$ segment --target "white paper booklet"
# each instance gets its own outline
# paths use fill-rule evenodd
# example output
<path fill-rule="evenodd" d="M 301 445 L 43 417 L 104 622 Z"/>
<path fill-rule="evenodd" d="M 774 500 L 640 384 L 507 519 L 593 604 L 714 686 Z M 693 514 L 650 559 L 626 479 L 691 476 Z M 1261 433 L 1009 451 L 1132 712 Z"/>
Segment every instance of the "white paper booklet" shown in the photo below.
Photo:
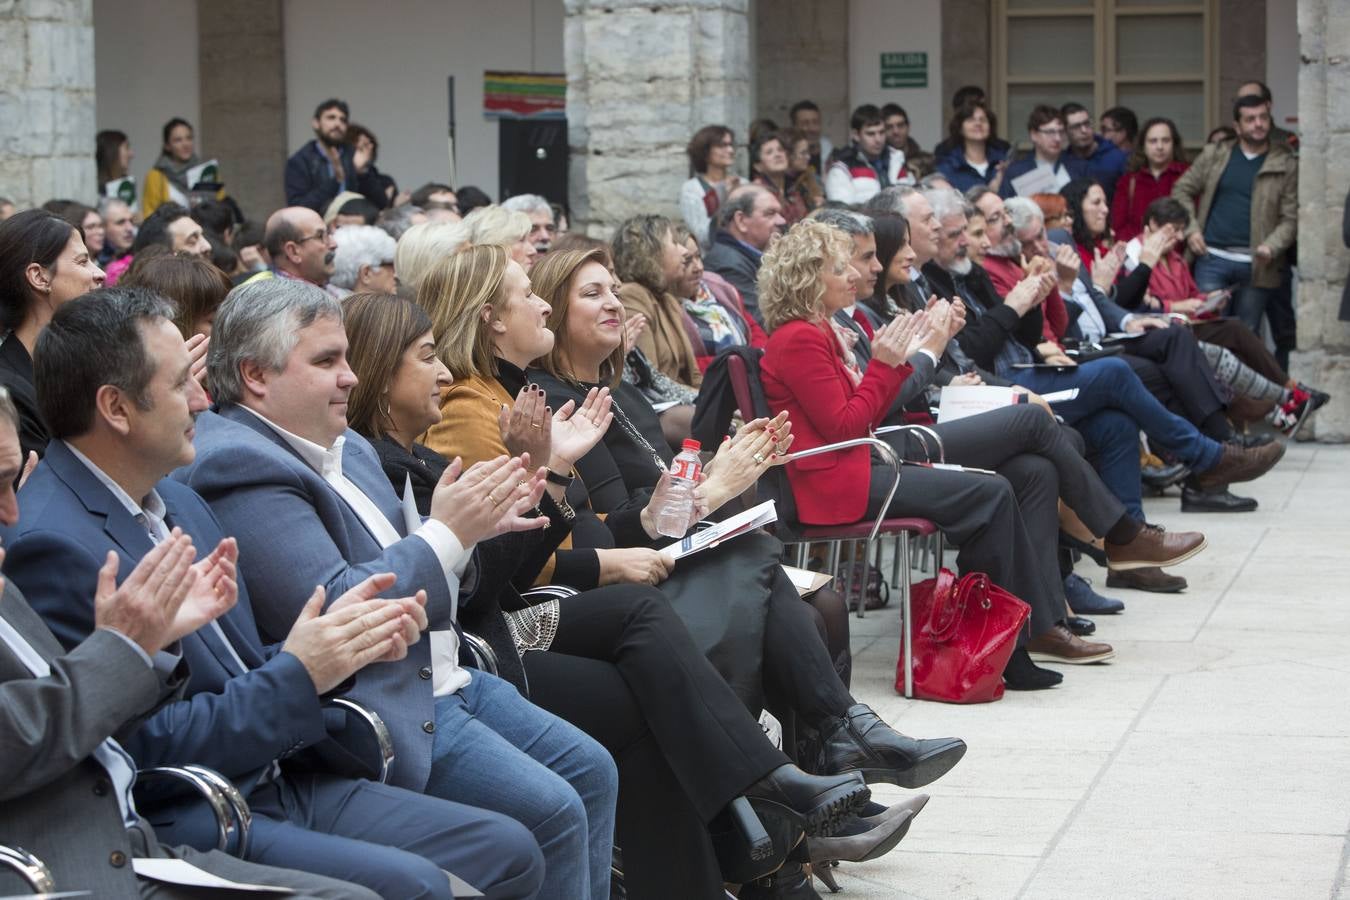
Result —
<path fill-rule="evenodd" d="M 718 543 L 759 527 L 773 523 L 777 518 L 775 501 L 769 500 L 703 530 L 691 534 L 679 541 L 664 548 L 672 554 L 677 560 L 717 545 Z"/>

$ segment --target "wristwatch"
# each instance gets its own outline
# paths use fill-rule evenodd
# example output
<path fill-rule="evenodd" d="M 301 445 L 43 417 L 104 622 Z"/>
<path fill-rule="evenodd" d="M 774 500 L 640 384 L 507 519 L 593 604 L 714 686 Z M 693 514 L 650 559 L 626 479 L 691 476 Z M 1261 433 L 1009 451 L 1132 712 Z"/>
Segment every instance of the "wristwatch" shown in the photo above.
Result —
<path fill-rule="evenodd" d="M 563 475 L 548 468 L 546 476 L 546 481 L 564 488 L 570 487 L 574 479 L 574 475 Z"/>

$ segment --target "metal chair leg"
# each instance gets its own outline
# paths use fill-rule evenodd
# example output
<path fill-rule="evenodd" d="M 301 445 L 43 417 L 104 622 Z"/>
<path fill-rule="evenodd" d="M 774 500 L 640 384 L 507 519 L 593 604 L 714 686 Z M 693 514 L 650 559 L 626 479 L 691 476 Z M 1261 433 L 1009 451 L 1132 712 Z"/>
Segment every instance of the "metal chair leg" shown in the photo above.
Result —
<path fill-rule="evenodd" d="M 895 534 L 893 550 L 892 570 L 890 583 L 891 589 L 898 589 L 900 582 L 900 546 L 903 539 L 903 532 Z"/>
<path fill-rule="evenodd" d="M 848 563 L 845 572 L 845 598 L 847 603 L 851 596 L 857 558 L 857 540 L 849 541 L 849 548 Z M 860 591 L 857 613 L 857 618 L 865 618 L 865 591 Z"/>
<path fill-rule="evenodd" d="M 904 674 L 904 694 L 906 698 L 913 698 L 912 617 L 911 612 L 911 575 L 909 563 L 909 552 L 910 544 L 908 532 L 901 535 L 900 552 L 903 557 L 902 565 L 903 581 L 900 587 L 902 615 L 902 631 Z"/>
<path fill-rule="evenodd" d="M 807 568 L 809 552 L 809 544 L 805 542 L 801 542 L 794 545 L 795 560 L 794 565 L 798 568 Z"/>

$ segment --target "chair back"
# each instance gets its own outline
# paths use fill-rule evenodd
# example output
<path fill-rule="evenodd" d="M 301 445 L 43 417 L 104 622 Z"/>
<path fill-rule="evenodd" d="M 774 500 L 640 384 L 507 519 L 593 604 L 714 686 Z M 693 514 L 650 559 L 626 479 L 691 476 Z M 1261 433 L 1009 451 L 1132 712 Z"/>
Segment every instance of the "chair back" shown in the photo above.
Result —
<path fill-rule="evenodd" d="M 732 390 L 743 418 L 769 417 L 774 414 L 765 401 L 757 363 L 758 354 L 753 364 L 742 355 L 737 354 L 727 357 L 727 371 Z M 784 466 L 773 466 L 761 477 L 758 487 L 761 498 L 775 500 L 778 521 L 773 530 L 784 543 L 793 543 L 800 526 L 797 518 L 795 502 Z"/>

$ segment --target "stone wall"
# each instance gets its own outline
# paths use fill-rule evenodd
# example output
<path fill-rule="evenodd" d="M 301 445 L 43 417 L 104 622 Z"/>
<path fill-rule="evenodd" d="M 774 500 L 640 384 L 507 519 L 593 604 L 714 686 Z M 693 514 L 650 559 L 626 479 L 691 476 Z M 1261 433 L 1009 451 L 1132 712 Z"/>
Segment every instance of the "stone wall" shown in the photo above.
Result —
<path fill-rule="evenodd" d="M 1304 432 L 1321 441 L 1350 442 L 1350 323 L 1338 320 L 1342 292 L 1350 269 L 1350 253 L 1344 245 L 1342 231 L 1343 212 L 1350 186 L 1350 98 L 1350 6 L 1342 0 L 1299 0 L 1298 11 L 1301 54 L 1299 89 L 1300 160 L 1299 215 L 1298 351 L 1291 355 L 1292 376 L 1333 393 L 1333 400 L 1314 417 Z"/>
<path fill-rule="evenodd" d="M 689 171 L 684 149 L 693 132 L 707 123 L 725 123 L 743 137 L 749 121 L 751 87 L 748 0 L 565 0 L 565 62 L 570 153 L 570 188 L 574 225 L 595 236 L 605 236 L 623 219 L 642 212 L 678 216 L 678 192 Z"/>
<path fill-rule="evenodd" d="M 95 83 L 92 0 L 0 0 L 0 137 L 0 194 L 22 207 L 40 204 L 52 198 L 70 198 L 92 203 L 98 192 L 93 154 L 95 134 Z"/>
<path fill-rule="evenodd" d="M 227 189 L 249 218 L 262 220 L 269 212 L 284 205 L 283 175 L 286 158 L 286 97 L 282 0 L 232 0 L 228 5 L 211 0 L 197 0 L 198 24 L 201 129 L 209 138 L 211 155 L 219 160 Z"/>
<path fill-rule="evenodd" d="M 847 138 L 850 112 L 848 54 L 849 0 L 759 0 L 755 8 L 756 38 L 757 117 L 766 117 L 785 127 L 790 125 L 789 109 L 800 99 L 811 99 L 821 108 L 823 132 L 838 146 Z"/>

